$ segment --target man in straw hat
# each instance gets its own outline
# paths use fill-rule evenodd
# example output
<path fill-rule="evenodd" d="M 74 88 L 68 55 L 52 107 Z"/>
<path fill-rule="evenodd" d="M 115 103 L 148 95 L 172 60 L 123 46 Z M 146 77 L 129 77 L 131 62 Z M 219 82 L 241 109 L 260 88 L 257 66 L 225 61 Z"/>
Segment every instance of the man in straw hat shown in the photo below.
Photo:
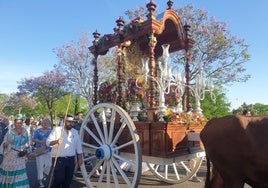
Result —
<path fill-rule="evenodd" d="M 77 130 L 73 129 L 73 123 L 74 119 L 71 115 L 67 115 L 65 119 L 64 118 L 64 123 L 62 127 L 58 127 L 54 128 L 48 137 L 46 143 L 47 145 L 52 147 L 51 153 L 52 159 L 52 164 L 54 164 L 52 170 L 52 176 L 53 180 L 52 183 L 51 188 L 58 188 L 62 187 L 65 188 L 69 188 L 72 181 L 75 165 L 75 158 L 77 155 L 77 162 L 79 166 L 83 163 L 82 156 L 82 147 L 80 138 Z"/>

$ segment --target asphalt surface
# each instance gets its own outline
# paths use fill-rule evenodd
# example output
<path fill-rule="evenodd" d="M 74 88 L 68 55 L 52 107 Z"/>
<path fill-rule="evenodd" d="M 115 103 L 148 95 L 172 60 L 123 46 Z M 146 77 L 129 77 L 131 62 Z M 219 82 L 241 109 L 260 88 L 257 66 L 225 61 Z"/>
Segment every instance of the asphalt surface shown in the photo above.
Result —
<path fill-rule="evenodd" d="M 160 180 L 153 175 L 152 175 L 150 171 L 145 172 L 141 177 L 139 185 L 140 188 L 179 188 L 203 188 L 206 174 L 206 163 L 204 162 L 197 173 L 197 178 L 201 181 L 189 180 L 183 183 L 177 184 L 168 184 Z M 27 161 L 26 165 L 31 188 L 38 188 L 36 165 L 35 158 L 32 158 Z M 71 188 L 86 188 L 83 178 L 79 178 L 79 172 L 77 175 L 78 178 L 72 182 Z M 49 177 L 45 183 L 45 188 L 47 188 L 49 183 Z M 120 188 L 129 188 L 124 184 L 120 184 Z M 250 186 L 246 185 L 245 184 L 244 188 L 250 188 Z M 115 187 L 112 183 L 111 188 Z"/>
<path fill-rule="evenodd" d="M 200 182 L 193 181 L 189 181 L 179 184 L 168 184 L 164 182 L 161 181 L 153 175 L 152 175 L 150 171 L 145 172 L 141 177 L 139 185 L 139 187 L 150 188 L 157 187 L 162 188 L 169 187 L 173 188 L 177 187 L 184 188 L 200 188 L 204 187 L 204 179 L 206 174 L 206 170 L 205 163 L 203 164 L 199 170 L 197 174 L 197 177 L 202 181 Z M 32 188 L 38 188 L 36 164 L 35 158 L 29 158 L 26 164 L 30 186 Z M 71 188 L 86 188 L 86 186 L 84 182 L 84 179 L 78 174 L 77 173 L 77 178 L 72 182 Z M 49 182 L 49 178 L 48 177 L 45 183 L 45 187 L 48 187 Z M 127 188 L 127 185 L 121 184 L 120 183 L 120 187 L 125 188 Z M 115 185 L 111 185 L 112 188 Z"/>
<path fill-rule="evenodd" d="M 169 184 L 162 181 L 155 177 L 150 171 L 146 171 L 141 177 L 139 185 L 140 188 L 179 188 L 203 188 L 206 174 L 206 164 L 204 161 L 197 173 L 197 177 L 199 181 L 193 180 L 189 180 L 183 183 L 177 184 Z M 29 158 L 26 164 L 28 176 L 30 184 L 30 188 L 38 188 L 37 172 L 36 167 L 36 163 L 35 158 Z M 84 181 L 83 177 L 82 179 L 80 173 L 77 173 L 77 178 L 73 180 L 71 187 L 72 188 L 86 188 L 86 186 L 84 182 Z M 45 188 L 48 188 L 49 181 L 49 177 L 45 183 Z M 124 184 L 120 184 L 120 188 L 129 188 Z M 245 184 L 244 188 L 250 188 L 250 186 L 246 185 Z M 112 183 L 111 188 L 115 187 Z"/>
<path fill-rule="evenodd" d="M 35 158 L 29 158 L 26 163 L 27 172 L 29 181 L 30 183 L 30 188 L 38 188 L 39 186 L 37 178 L 37 174 L 36 163 Z M 82 178 L 78 180 L 80 181 L 73 181 L 71 188 L 86 188 L 86 187 Z M 46 188 L 47 188 L 49 184 L 49 176 L 44 183 L 45 187 Z"/>

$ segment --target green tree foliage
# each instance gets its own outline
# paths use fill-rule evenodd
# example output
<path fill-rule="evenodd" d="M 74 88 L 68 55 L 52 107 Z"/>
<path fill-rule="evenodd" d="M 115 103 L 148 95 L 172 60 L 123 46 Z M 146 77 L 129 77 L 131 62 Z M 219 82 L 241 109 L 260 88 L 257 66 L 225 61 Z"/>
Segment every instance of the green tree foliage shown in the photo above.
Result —
<path fill-rule="evenodd" d="M 55 101 L 56 101 L 62 97 L 67 94 L 66 89 L 66 79 L 60 72 L 54 71 L 47 71 L 41 76 L 32 78 L 28 78 L 22 79 L 18 88 L 20 92 L 21 93 L 25 93 L 37 98 L 39 102 L 46 105 L 47 108 L 49 112 L 52 121 L 53 119 L 54 109 L 54 105 Z"/>
<path fill-rule="evenodd" d="M 234 114 L 243 114 L 244 109 L 245 110 L 249 110 L 250 111 L 252 115 L 268 115 L 268 105 L 259 103 L 251 104 L 249 104 L 243 103 L 241 106 L 236 109 L 235 109 L 231 112 Z"/>
<path fill-rule="evenodd" d="M 257 115 L 268 115 L 268 105 L 263 104 L 259 103 L 255 103 L 253 106 L 254 111 L 253 112 L 253 116 L 254 114 Z"/>
<path fill-rule="evenodd" d="M 35 97 L 31 96 L 26 93 L 22 93 L 16 92 L 18 93 L 14 93 L 10 94 L 6 103 L 4 110 L 5 114 L 9 115 L 9 116 L 21 113 L 22 115 L 23 113 L 26 117 L 30 117 L 34 112 L 34 109 L 37 107 L 38 103 L 38 102 Z"/>
<path fill-rule="evenodd" d="M 3 110 L 5 107 L 7 103 L 8 99 L 8 95 L 6 94 L 0 94 L 0 114 L 3 114 Z"/>
<path fill-rule="evenodd" d="M 77 103 L 76 100 L 77 96 L 72 94 L 71 97 L 71 101 L 68 112 L 66 113 L 74 115 L 78 112 L 83 112 L 81 113 L 86 114 L 88 110 L 87 100 L 85 98 L 81 97 L 79 97 L 79 106 L 77 110 L 76 103 Z M 56 118 L 63 117 L 65 116 L 68 102 L 69 100 L 69 95 L 65 95 L 67 96 L 64 96 L 60 99 L 55 102 L 55 116 Z"/>
<path fill-rule="evenodd" d="M 202 110 L 203 108 L 203 114 L 209 119 L 213 118 L 214 117 L 220 117 L 224 116 L 229 115 L 231 114 L 229 108 L 230 108 L 230 104 L 227 99 L 225 94 L 216 90 L 214 92 L 217 97 L 215 102 L 211 100 L 210 94 L 207 93 L 205 99 L 202 101 L 201 106 Z"/>

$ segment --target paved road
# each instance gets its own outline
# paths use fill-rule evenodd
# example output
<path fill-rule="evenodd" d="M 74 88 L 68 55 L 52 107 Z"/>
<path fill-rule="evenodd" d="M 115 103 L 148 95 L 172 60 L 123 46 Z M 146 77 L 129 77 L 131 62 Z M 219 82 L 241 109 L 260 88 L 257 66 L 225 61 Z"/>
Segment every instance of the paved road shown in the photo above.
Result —
<path fill-rule="evenodd" d="M 204 181 L 206 173 L 206 167 L 204 162 L 197 174 L 197 177 L 202 181 L 200 182 L 193 181 L 189 181 L 179 184 L 175 184 L 173 185 L 165 183 L 154 177 L 156 176 L 152 175 L 150 171 L 145 172 L 141 177 L 139 187 L 144 188 L 173 188 L 177 187 L 184 188 L 203 188 L 204 186 Z M 36 165 L 35 158 L 32 158 L 27 161 L 26 165 L 31 188 L 38 188 L 37 174 L 36 169 Z M 77 180 L 73 181 L 71 188 L 86 188 L 84 181 L 82 178 L 78 178 Z M 121 187 L 119 188 L 129 188 L 125 185 L 123 184 L 119 186 Z M 249 188 L 251 186 L 246 185 L 245 188 Z M 49 179 L 48 181 L 47 179 L 46 186 L 47 187 Z M 115 186 L 111 185 L 111 188 Z"/>
<path fill-rule="evenodd" d="M 152 175 L 150 171 L 146 171 L 142 176 L 140 182 L 139 187 L 150 188 L 156 187 L 163 188 L 169 187 L 173 188 L 178 187 L 178 184 L 173 185 L 165 183 L 154 177 L 156 176 Z M 31 188 L 38 188 L 37 174 L 36 169 L 36 165 L 35 158 L 31 158 L 27 161 L 26 165 Z M 187 182 L 180 184 L 179 185 L 180 188 L 200 188 L 204 187 L 204 180 L 203 182 L 206 173 L 206 169 L 204 164 L 200 169 L 197 175 L 202 181 L 202 182 L 187 181 Z M 73 181 L 72 188 L 86 188 L 84 181 L 82 178 L 78 178 L 77 180 Z M 126 185 L 120 185 L 120 187 L 124 188 L 128 188 L 127 187 Z M 49 180 L 47 180 L 46 185 L 47 188 L 48 184 Z M 112 184 L 111 187 L 115 187 Z"/>
<path fill-rule="evenodd" d="M 38 188 L 39 186 L 38 187 L 39 183 L 38 185 L 37 175 L 36 164 L 35 158 L 29 158 L 26 164 L 27 171 L 30 184 L 30 188 Z M 72 187 L 73 188 L 86 188 L 85 184 L 83 183 L 83 179 L 78 180 L 80 181 L 74 181 Z M 45 187 L 47 188 L 49 183 L 49 177 L 45 183 Z"/>

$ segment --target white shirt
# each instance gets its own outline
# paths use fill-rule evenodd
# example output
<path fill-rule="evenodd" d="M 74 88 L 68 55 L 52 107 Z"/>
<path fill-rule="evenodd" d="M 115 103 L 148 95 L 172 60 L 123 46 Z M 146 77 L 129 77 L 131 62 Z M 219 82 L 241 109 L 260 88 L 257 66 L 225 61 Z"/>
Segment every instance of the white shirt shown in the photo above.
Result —
<path fill-rule="evenodd" d="M 82 146 L 79 134 L 78 135 L 78 131 L 72 128 L 72 129 L 68 131 L 68 135 L 66 130 L 64 128 L 62 136 L 62 142 L 60 145 L 60 146 L 57 157 L 62 157 L 75 156 L 76 154 L 80 154 L 84 151 L 82 151 Z M 61 135 L 62 127 L 58 127 L 54 128 L 48 137 L 46 141 L 46 145 L 49 146 L 50 146 L 50 142 L 54 141 L 59 139 Z M 57 152 L 58 144 L 56 144 L 52 146 L 51 155 L 53 157 L 55 157 Z"/>

